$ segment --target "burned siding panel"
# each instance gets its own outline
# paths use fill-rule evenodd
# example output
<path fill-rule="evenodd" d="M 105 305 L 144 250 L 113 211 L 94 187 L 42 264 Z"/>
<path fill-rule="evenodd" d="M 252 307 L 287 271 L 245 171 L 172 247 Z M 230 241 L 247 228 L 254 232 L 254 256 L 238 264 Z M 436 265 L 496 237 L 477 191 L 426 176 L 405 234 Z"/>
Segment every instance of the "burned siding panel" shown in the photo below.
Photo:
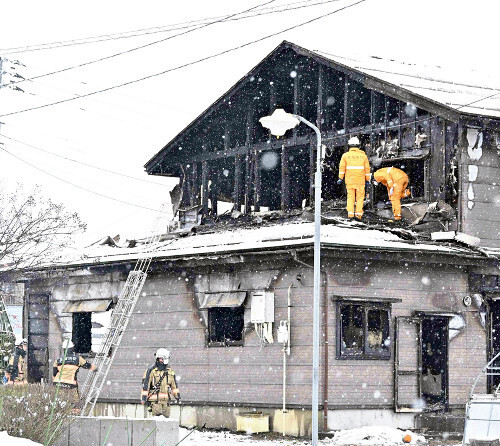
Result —
<path fill-rule="evenodd" d="M 466 127 L 462 139 L 462 166 L 461 170 L 462 180 L 462 198 L 461 202 L 463 225 L 463 232 L 481 238 L 481 246 L 500 247 L 500 193 L 499 189 L 500 179 L 500 157 L 497 145 L 497 138 L 496 133 L 489 131 L 483 131 L 476 128 Z"/>

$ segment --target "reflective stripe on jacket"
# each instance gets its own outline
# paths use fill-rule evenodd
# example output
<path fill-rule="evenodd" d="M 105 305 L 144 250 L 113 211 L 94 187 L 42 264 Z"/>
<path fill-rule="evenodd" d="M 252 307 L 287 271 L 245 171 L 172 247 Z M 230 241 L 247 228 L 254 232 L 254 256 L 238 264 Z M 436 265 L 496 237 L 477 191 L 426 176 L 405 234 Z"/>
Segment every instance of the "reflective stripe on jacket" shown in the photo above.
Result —
<path fill-rule="evenodd" d="M 342 155 L 339 166 L 339 179 L 345 179 L 346 185 L 364 185 L 366 181 L 370 181 L 370 167 L 368 159 L 365 152 L 356 147 L 353 147 L 347 152 Z"/>
<path fill-rule="evenodd" d="M 168 365 L 164 370 L 160 370 L 155 363 L 155 365 L 146 370 L 143 376 L 141 398 L 142 401 L 169 401 L 169 392 L 170 390 L 175 398 L 180 393 L 175 378 L 175 373 Z M 158 389 L 157 384 L 161 381 Z"/>
<path fill-rule="evenodd" d="M 6 371 L 8 374 L 8 384 L 25 384 L 27 377 L 27 368 L 26 351 L 23 349 L 16 346 L 14 353 L 9 359 L 8 365 Z"/>
<path fill-rule="evenodd" d="M 404 182 L 408 182 L 408 177 L 406 173 L 402 170 L 395 167 L 388 167 L 386 168 L 382 168 L 378 170 L 374 173 L 374 177 L 375 181 L 381 183 L 389 188 L 392 188 L 396 182 L 400 181 Z"/>
<path fill-rule="evenodd" d="M 69 349 L 66 358 L 60 356 L 53 364 L 53 384 L 61 383 L 65 387 L 69 387 L 73 388 L 78 386 L 77 375 L 80 368 L 90 369 L 91 364 L 82 357 L 73 353 Z M 64 361 L 64 367 L 63 364 L 63 359 Z"/>

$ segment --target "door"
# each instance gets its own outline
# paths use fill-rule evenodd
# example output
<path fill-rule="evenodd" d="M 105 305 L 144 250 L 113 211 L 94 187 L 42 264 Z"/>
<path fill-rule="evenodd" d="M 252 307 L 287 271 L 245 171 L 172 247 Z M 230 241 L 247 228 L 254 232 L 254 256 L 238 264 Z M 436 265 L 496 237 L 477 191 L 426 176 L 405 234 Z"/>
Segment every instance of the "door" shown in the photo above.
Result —
<path fill-rule="evenodd" d="M 395 363 L 394 394 L 394 410 L 397 412 L 421 412 L 423 408 L 421 401 L 420 379 L 421 359 L 421 319 L 409 317 L 395 317 L 395 354 L 394 359 Z"/>
<path fill-rule="evenodd" d="M 49 294 L 29 294 L 28 299 L 28 376 L 29 382 L 39 382 L 41 381 L 50 382 L 48 374 L 48 344 L 49 322 Z"/>
<path fill-rule="evenodd" d="M 495 300 L 488 301 L 488 363 L 497 354 L 500 352 L 500 300 Z M 487 381 L 488 393 L 493 393 L 496 388 L 500 386 L 500 374 L 487 374 Z M 493 367 L 500 367 L 500 358 L 490 365 Z"/>
<path fill-rule="evenodd" d="M 443 316 L 423 315 L 421 325 L 421 345 L 422 349 L 421 354 L 421 395 L 422 399 L 425 404 L 426 411 L 443 410 L 448 410 L 448 352 L 449 330 L 449 317 Z"/>

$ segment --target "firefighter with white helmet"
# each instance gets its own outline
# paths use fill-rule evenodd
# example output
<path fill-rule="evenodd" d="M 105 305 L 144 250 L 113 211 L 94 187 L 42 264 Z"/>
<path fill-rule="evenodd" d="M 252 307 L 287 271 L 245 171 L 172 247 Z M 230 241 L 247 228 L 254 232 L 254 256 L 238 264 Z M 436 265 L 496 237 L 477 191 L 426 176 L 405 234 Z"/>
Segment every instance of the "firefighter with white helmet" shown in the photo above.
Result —
<path fill-rule="evenodd" d="M 5 374 L 8 385 L 23 385 L 27 384 L 27 349 L 28 343 L 26 339 L 16 335 L 16 344 L 14 352 L 9 359 L 8 365 Z"/>
<path fill-rule="evenodd" d="M 62 342 L 62 355 L 55 360 L 53 364 L 53 385 L 58 385 L 62 388 L 67 389 L 72 392 L 76 403 L 78 399 L 78 385 L 77 376 L 80 368 L 89 369 L 92 371 L 96 371 L 97 367 L 84 359 L 84 358 L 74 351 L 74 345 L 72 341 L 67 339 Z"/>
<path fill-rule="evenodd" d="M 168 418 L 170 414 L 170 404 L 171 396 L 175 398 L 180 404 L 180 392 L 178 388 L 174 371 L 168 365 L 170 357 L 170 351 L 164 348 L 157 349 L 155 364 L 145 371 L 142 382 L 141 403 L 147 405 L 153 416 L 163 415 Z"/>
<path fill-rule="evenodd" d="M 339 179 L 336 183 L 340 185 L 344 179 L 347 191 L 347 205 L 346 207 L 349 219 L 355 217 L 360 220 L 363 214 L 363 209 L 365 194 L 365 185 L 369 184 L 370 176 L 370 166 L 367 156 L 364 151 L 359 148 L 360 142 L 358 136 L 353 136 L 348 141 L 349 151 L 343 154 L 339 166 Z"/>

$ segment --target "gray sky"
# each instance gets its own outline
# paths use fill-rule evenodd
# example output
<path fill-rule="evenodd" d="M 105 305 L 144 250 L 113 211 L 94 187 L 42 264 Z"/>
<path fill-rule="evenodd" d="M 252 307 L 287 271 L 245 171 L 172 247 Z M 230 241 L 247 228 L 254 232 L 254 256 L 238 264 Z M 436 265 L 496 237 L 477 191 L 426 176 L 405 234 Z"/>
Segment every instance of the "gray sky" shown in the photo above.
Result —
<path fill-rule="evenodd" d="M 498 74 L 499 57 L 496 51 L 499 4 L 498 0 L 366 0 L 339 12 L 332 12 L 358 2 L 354 0 L 322 0 L 309 0 L 238 0 L 133 1 L 123 0 L 74 2 L 29 0 L 2 5 L 2 23 L 0 27 L 0 56 L 21 61 L 27 67 L 15 67 L 26 78 L 79 65 L 125 51 L 127 54 L 19 84 L 25 93 L 0 88 L 1 147 L 25 161 L 0 151 L 2 178 L 7 186 L 19 181 L 28 189 L 39 183 L 44 194 L 79 212 L 90 228 L 82 241 L 89 243 L 106 235 L 135 236 L 151 227 L 155 211 L 165 199 L 175 180 L 148 177 L 144 172 L 143 164 L 206 108 L 258 63 L 284 39 L 312 49 L 343 55 L 376 55 L 384 58 L 447 67 L 458 72 Z M 154 42 L 193 28 L 165 32 L 165 27 L 183 22 L 237 14 L 259 5 L 288 7 L 309 6 L 297 10 L 217 23 L 159 43 Z M 50 49 L 20 52 L 9 48 L 121 33 L 147 29 L 149 34 L 85 44 L 52 44 Z M 186 64 L 192 65 L 125 86 L 84 98 L 25 112 L 20 111 L 104 89 L 176 68 Z M 192 64 L 198 60 L 267 36 L 326 14 L 330 15 L 308 24 L 209 60 Z M 108 173 L 50 155 L 42 150 L 151 182 L 138 181 Z M 129 51 L 148 43 L 148 48 Z M 10 71 L 10 64 L 4 63 L 4 71 Z M 10 80 L 9 75 L 4 74 L 3 81 Z"/>

